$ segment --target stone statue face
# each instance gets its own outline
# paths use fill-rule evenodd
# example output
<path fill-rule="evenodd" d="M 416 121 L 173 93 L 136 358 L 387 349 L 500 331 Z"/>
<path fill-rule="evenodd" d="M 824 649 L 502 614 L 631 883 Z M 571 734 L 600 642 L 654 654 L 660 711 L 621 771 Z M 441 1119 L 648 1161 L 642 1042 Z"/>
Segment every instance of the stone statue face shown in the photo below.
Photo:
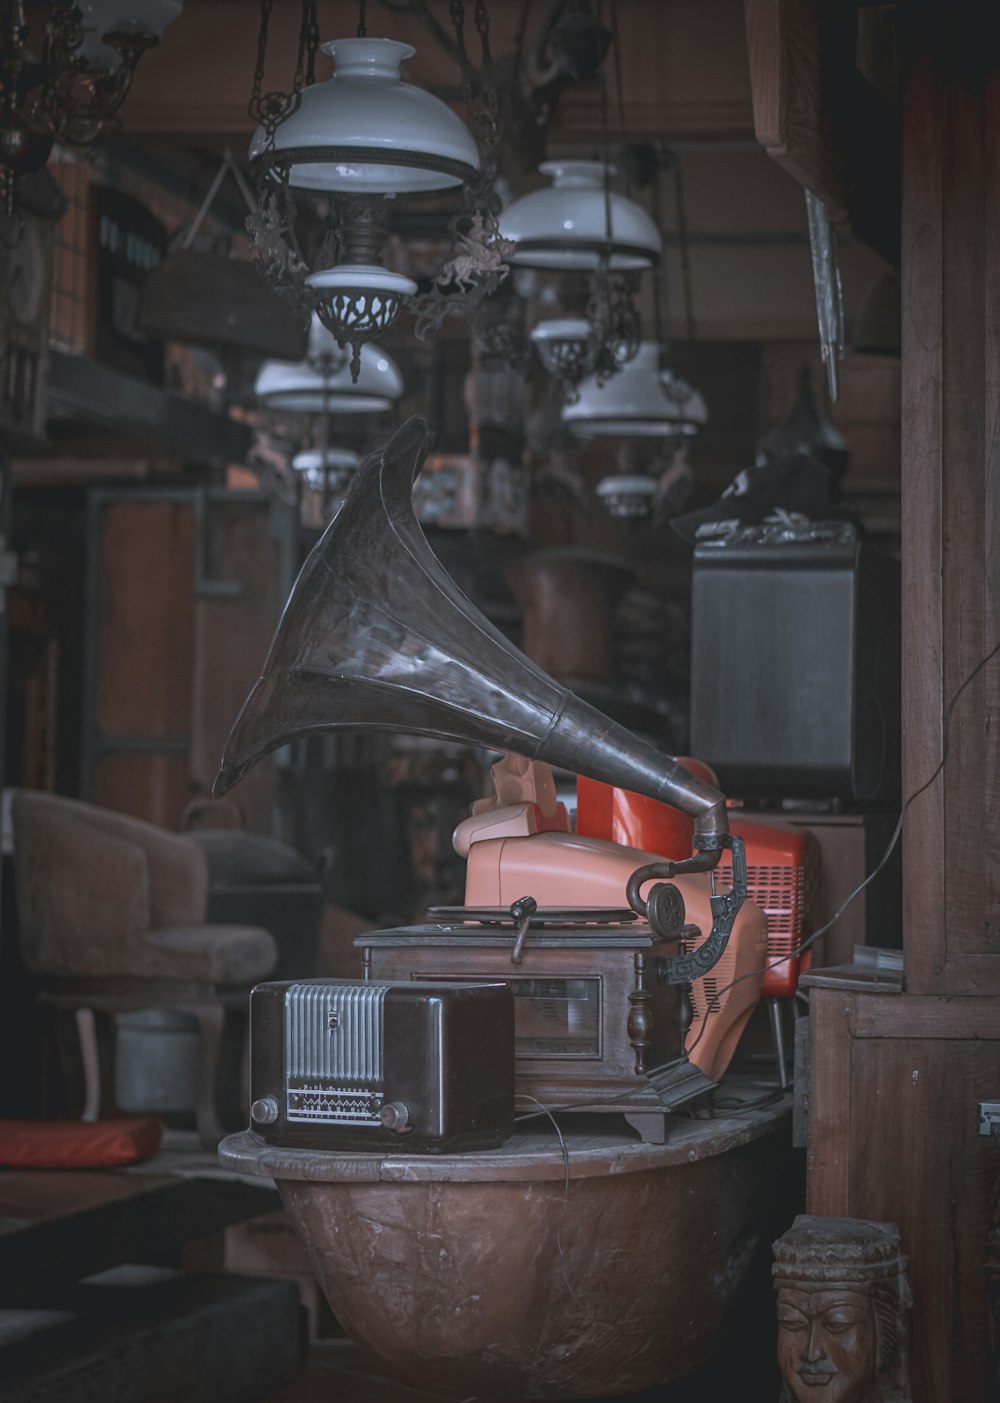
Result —
<path fill-rule="evenodd" d="M 778 1363 L 789 1393 L 796 1403 L 872 1403 L 877 1398 L 878 1344 L 873 1298 L 865 1292 L 833 1284 L 820 1287 L 782 1286 L 778 1292 Z"/>

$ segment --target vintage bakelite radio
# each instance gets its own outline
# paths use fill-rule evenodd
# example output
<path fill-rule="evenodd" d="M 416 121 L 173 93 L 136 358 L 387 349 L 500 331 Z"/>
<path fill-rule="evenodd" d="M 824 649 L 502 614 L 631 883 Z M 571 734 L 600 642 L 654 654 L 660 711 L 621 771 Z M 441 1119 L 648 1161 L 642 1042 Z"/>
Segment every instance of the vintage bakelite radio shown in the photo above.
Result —
<path fill-rule="evenodd" d="M 467 857 L 466 906 L 400 930 L 369 933 L 362 938 L 365 977 L 372 983 L 504 981 L 512 989 L 515 1021 L 515 1084 L 518 1108 L 623 1111 L 647 1139 L 663 1139 L 665 1115 L 711 1089 L 729 1061 L 732 1017 L 758 997 L 765 961 L 765 918 L 746 898 L 743 840 L 728 831 L 726 800 L 719 790 L 616 724 L 551 679 L 512 646 L 463 596 L 432 553 L 412 511 L 412 485 L 432 442 L 421 419 L 413 419 L 363 465 L 340 512 L 309 556 L 290 597 L 264 668 L 229 735 L 215 791 L 223 794 L 260 756 L 301 736 L 346 729 L 398 730 L 486 747 L 504 754 L 494 771 L 495 795 L 479 803 L 455 833 L 456 848 Z M 573 835 L 555 796 L 550 767 L 581 774 L 673 806 L 693 819 L 689 853 L 678 860 L 611 841 Z M 687 1038 L 691 986 L 725 959 L 740 997 L 704 1009 L 696 1041 Z M 717 888 L 715 869 L 728 857 L 733 883 Z"/>
<path fill-rule="evenodd" d="M 512 994 L 505 984 L 445 983 L 310 979 L 261 983 L 251 995 L 251 1129 L 266 1142 L 294 1148 L 450 1152 L 498 1147 L 512 1134 L 514 1123 L 514 1019 Z"/>

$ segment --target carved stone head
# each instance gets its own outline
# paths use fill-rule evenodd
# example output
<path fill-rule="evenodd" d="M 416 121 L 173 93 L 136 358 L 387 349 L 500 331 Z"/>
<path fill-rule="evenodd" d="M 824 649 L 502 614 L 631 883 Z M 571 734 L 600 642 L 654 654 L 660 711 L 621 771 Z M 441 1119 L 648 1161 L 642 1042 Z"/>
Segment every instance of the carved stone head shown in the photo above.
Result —
<path fill-rule="evenodd" d="M 801 1215 L 774 1245 L 773 1277 L 777 1295 L 778 1327 L 778 1362 L 784 1381 L 781 1403 L 904 1403 L 910 1396 L 907 1362 L 907 1314 L 912 1302 L 896 1225 L 856 1219 L 825 1218 Z"/>

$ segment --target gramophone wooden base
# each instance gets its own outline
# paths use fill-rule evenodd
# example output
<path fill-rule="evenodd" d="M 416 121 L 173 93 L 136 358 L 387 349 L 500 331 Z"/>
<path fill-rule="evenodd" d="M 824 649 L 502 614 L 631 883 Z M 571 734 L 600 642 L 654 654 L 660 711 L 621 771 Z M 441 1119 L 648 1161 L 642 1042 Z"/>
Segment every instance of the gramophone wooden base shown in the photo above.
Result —
<path fill-rule="evenodd" d="M 678 1122 L 665 1146 L 645 1144 L 601 1129 L 585 1132 L 564 1122 L 568 1161 L 550 1127 L 520 1133 L 501 1150 L 460 1156 L 386 1157 L 270 1149 L 246 1134 L 231 1136 L 219 1147 L 223 1164 L 244 1173 L 271 1175 L 308 1250 L 329 1303 L 345 1329 L 402 1379 L 432 1391 L 496 1399 L 596 1397 L 628 1393 L 686 1375 L 703 1365 L 715 1345 L 727 1301 L 740 1283 L 757 1243 L 774 1234 L 773 1193 L 789 1163 L 788 1103 L 724 1119 Z"/>

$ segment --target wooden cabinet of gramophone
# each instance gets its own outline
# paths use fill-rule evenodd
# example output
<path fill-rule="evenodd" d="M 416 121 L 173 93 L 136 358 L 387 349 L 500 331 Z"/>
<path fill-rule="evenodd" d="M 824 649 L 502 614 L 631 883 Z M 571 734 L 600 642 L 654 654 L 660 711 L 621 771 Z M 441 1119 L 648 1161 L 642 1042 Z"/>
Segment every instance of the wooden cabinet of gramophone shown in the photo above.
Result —
<path fill-rule="evenodd" d="M 703 948 L 713 924 L 709 877 L 677 877 L 672 887 L 658 886 L 654 922 L 638 918 L 652 882 L 633 879 L 658 858 L 613 842 L 573 836 L 548 765 L 508 754 L 492 769 L 496 796 L 479 802 L 455 832 L 455 846 L 468 862 L 465 907 L 431 909 L 424 924 L 366 934 L 357 941 L 366 977 L 381 980 L 505 980 L 514 993 L 516 1082 L 519 1111 L 550 1109 L 622 1113 L 645 1140 L 663 1141 L 666 1115 L 710 1091 L 724 1071 L 759 992 L 759 970 L 766 962 L 765 934 L 756 908 L 748 905 L 735 916 L 731 940 L 712 971 L 714 994 L 693 1013 L 687 990 L 676 982 L 675 960 Z M 638 911 L 623 901 L 628 890 Z"/>

